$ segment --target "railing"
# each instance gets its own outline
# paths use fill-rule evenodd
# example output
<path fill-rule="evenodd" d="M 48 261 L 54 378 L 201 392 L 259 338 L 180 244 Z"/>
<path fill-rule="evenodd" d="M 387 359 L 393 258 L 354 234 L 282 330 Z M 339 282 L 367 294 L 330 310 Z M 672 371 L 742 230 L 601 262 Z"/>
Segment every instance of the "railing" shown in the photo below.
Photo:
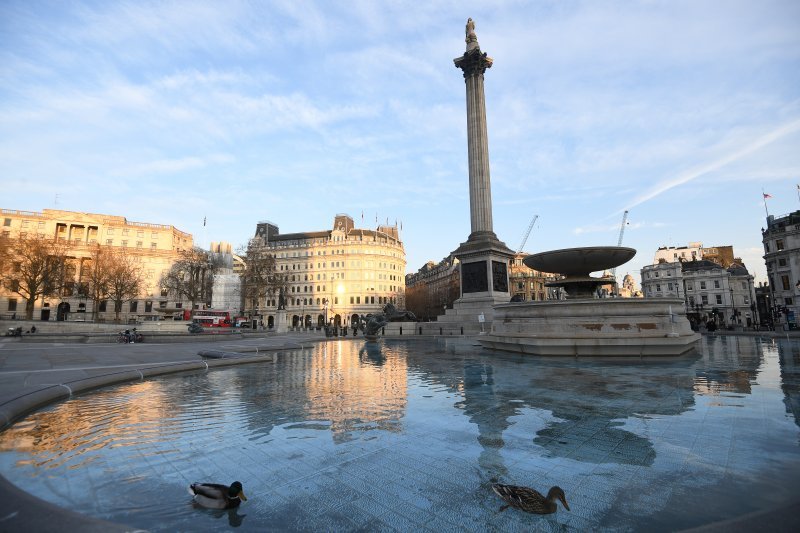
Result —
<path fill-rule="evenodd" d="M 40 212 L 35 212 L 18 210 L 6 209 L 0 209 L 0 213 L 4 214 L 17 215 L 27 216 L 40 217 L 44 215 Z"/>

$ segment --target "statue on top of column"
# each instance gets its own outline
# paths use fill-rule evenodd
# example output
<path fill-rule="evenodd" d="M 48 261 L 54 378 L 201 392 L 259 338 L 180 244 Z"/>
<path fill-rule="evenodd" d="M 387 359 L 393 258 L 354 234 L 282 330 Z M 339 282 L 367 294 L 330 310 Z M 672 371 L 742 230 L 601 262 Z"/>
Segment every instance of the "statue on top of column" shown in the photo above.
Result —
<path fill-rule="evenodd" d="M 466 36 L 465 41 L 467 44 L 467 51 L 471 50 L 475 48 L 479 48 L 476 32 L 475 34 L 475 25 L 474 21 L 469 17 L 466 25 L 465 32 Z"/>

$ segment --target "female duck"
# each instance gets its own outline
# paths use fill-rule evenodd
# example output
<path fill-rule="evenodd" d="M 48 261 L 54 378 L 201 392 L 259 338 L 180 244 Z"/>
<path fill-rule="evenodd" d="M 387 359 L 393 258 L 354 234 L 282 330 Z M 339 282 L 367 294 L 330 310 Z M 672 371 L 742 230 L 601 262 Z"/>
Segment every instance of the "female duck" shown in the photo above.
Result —
<path fill-rule="evenodd" d="M 505 510 L 508 506 L 512 506 L 529 513 L 542 514 L 549 514 L 557 511 L 557 506 L 556 502 L 560 501 L 566 510 L 570 510 L 563 490 L 557 486 L 550 488 L 546 497 L 534 489 L 518 486 L 499 484 L 493 484 L 492 488 L 508 505 L 503 506 L 500 511 Z"/>
<path fill-rule="evenodd" d="M 190 485 L 189 491 L 194 497 L 194 501 L 205 507 L 215 509 L 229 509 L 238 507 L 242 501 L 248 500 L 244 494 L 242 485 L 239 481 L 235 481 L 229 487 L 221 484 L 203 483 L 194 483 Z"/>

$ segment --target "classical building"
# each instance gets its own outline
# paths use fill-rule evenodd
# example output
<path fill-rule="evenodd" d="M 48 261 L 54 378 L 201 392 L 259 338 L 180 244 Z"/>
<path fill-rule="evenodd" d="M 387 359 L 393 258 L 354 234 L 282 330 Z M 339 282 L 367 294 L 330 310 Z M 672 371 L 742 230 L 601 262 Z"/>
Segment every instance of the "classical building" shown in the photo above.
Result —
<path fill-rule="evenodd" d="M 645 298 L 679 298 L 684 301 L 687 315 L 697 323 L 713 320 L 720 326 L 751 326 L 757 322 L 753 277 L 743 265 L 734 263 L 727 269 L 712 261 L 706 260 L 667 262 L 663 260 L 661 262 L 643 267 L 641 271 L 642 279 L 642 290 Z"/>
<path fill-rule="evenodd" d="M 528 254 L 518 252 L 510 263 L 509 274 L 509 281 L 510 285 L 509 290 L 514 300 L 519 301 L 542 301 L 553 298 L 551 290 L 544 285 L 548 281 L 556 280 L 557 276 L 553 274 L 539 272 L 528 267 L 522 262 Z"/>
<path fill-rule="evenodd" d="M 405 278 L 406 289 L 405 293 L 407 310 L 413 312 L 419 321 L 426 321 L 435 320 L 438 315 L 444 314 L 446 309 L 451 308 L 460 295 L 460 278 L 459 261 L 452 254 L 437 263 L 429 261 L 415 273 L 407 274 Z"/>
<path fill-rule="evenodd" d="M 263 246 L 275 257 L 277 272 L 284 275 L 287 282 L 285 296 L 290 325 L 323 325 L 326 320 L 341 325 L 350 324 L 356 316 L 378 312 L 390 301 L 399 308 L 404 308 L 405 283 L 404 278 L 406 263 L 404 248 L 396 226 L 382 225 L 375 230 L 355 228 L 353 218 L 345 214 L 336 214 L 332 229 L 300 233 L 280 234 L 278 226 L 270 222 L 259 222 L 249 246 Z M 275 315 L 279 303 L 278 295 L 261 300 L 245 302 L 245 312 L 263 321 L 267 327 L 275 324 Z"/>
<path fill-rule="evenodd" d="M 769 282 L 771 313 L 770 320 L 777 325 L 782 324 L 794 329 L 800 322 L 800 304 L 798 300 L 800 296 L 800 211 L 796 211 L 787 215 L 776 217 L 771 215 L 767 217 L 767 229 L 762 228 L 762 241 L 765 253 L 764 258 Z"/>
<path fill-rule="evenodd" d="M 618 292 L 620 297 L 629 298 L 642 297 L 642 293 L 637 286 L 636 282 L 634 278 L 631 274 L 627 273 L 623 278 L 622 286 Z"/>
<path fill-rule="evenodd" d="M 46 297 L 36 302 L 34 316 L 38 320 L 81 320 L 93 312 L 93 304 L 81 289 L 85 285 L 91 265 L 91 253 L 99 246 L 127 253 L 140 265 L 144 283 L 139 298 L 124 304 L 119 317 L 124 321 L 156 320 L 182 314 L 187 302 L 174 300 L 160 290 L 159 281 L 162 274 L 172 266 L 181 251 L 193 248 L 193 236 L 170 225 L 128 221 L 125 217 L 50 209 L 35 212 L 1 209 L 0 214 L 2 234 L 10 238 L 36 234 L 60 240 L 67 245 L 69 278 L 59 296 Z M 25 302 L 18 296 L 0 287 L 0 314 L 24 316 Z M 113 303 L 102 301 L 98 305 L 97 318 L 100 322 L 115 318 Z"/>

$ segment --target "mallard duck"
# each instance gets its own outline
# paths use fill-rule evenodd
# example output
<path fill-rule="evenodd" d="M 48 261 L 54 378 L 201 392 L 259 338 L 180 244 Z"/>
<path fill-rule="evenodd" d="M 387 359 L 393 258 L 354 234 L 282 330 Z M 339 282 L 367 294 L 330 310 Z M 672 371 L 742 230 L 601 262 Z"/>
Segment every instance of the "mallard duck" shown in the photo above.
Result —
<path fill-rule="evenodd" d="M 520 509 L 525 512 L 539 514 L 549 514 L 557 511 L 557 500 L 560 500 L 566 510 L 570 510 L 569 505 L 567 503 L 564 491 L 559 486 L 554 486 L 548 491 L 547 498 L 534 489 L 525 487 L 499 484 L 492 484 L 493 491 L 499 495 L 508 505 L 503 506 L 500 511 L 505 510 L 509 505 Z"/>
<path fill-rule="evenodd" d="M 242 484 L 238 481 L 234 481 L 229 487 L 221 484 L 203 483 L 194 483 L 190 485 L 189 491 L 194 497 L 195 502 L 205 507 L 215 509 L 228 509 L 238 507 L 242 501 L 246 501 L 247 499 L 243 492 Z"/>

